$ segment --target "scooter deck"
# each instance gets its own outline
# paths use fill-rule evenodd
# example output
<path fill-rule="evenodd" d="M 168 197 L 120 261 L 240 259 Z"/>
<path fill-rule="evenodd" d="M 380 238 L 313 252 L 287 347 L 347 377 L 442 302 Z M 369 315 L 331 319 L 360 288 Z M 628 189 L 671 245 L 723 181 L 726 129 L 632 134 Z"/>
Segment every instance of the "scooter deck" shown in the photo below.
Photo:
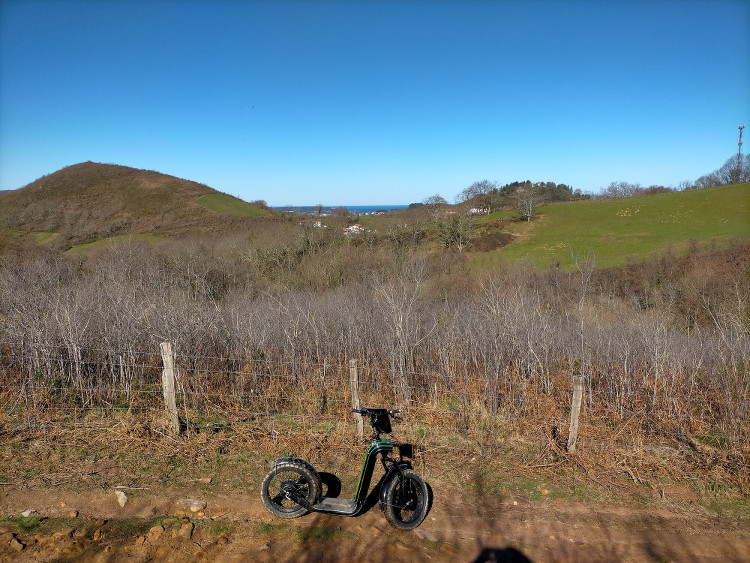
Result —
<path fill-rule="evenodd" d="M 352 515 L 356 510 L 357 506 L 354 499 L 344 499 L 323 497 L 320 502 L 314 506 L 315 509 L 321 511 L 345 515 Z"/>

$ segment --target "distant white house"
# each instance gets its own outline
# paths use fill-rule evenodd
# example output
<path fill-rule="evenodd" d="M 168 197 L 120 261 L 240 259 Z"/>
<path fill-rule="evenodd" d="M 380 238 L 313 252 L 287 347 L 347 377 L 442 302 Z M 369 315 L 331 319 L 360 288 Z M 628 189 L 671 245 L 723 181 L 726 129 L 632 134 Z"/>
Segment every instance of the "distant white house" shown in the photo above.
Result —
<path fill-rule="evenodd" d="M 361 225 L 357 224 L 353 224 L 353 225 L 346 227 L 343 228 L 344 233 L 347 234 L 354 234 L 358 233 L 365 232 L 365 228 Z"/>

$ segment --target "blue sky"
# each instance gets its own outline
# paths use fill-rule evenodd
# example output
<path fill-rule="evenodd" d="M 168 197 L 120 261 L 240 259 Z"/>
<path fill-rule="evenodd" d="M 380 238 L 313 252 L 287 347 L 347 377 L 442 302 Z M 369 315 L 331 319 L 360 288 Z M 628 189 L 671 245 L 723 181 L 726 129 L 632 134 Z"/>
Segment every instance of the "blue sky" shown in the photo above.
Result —
<path fill-rule="evenodd" d="M 714 171 L 737 150 L 737 125 L 750 122 L 750 4 L 747 0 L 679 1 L 315 1 L 193 2 L 151 1 L 0 0 L 0 189 L 14 189 L 65 166 L 89 160 L 150 169 L 197 181 L 247 200 L 264 199 L 271 205 L 406 204 L 438 193 L 450 201 L 469 184 L 485 178 L 505 183 L 516 180 L 553 181 L 594 193 L 614 181 L 672 185 Z"/>

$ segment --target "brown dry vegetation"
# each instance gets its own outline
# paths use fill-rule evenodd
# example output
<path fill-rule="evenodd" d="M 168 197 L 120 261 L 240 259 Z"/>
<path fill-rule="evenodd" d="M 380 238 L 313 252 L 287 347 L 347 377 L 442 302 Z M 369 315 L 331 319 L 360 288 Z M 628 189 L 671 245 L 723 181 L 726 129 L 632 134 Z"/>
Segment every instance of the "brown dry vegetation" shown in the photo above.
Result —
<path fill-rule="evenodd" d="M 490 495 L 505 490 L 501 476 L 510 474 L 523 483 L 541 478 L 560 485 L 560 496 L 584 494 L 587 486 L 616 498 L 663 498 L 668 485 L 697 502 L 746 500 L 750 451 L 750 240 L 743 238 L 718 247 L 695 242 L 685 254 L 668 253 L 639 264 L 602 271 L 582 257 L 571 272 L 512 263 L 474 274 L 465 255 L 441 243 L 442 233 L 427 221 L 384 221 L 381 233 L 345 237 L 333 218 L 330 228 L 314 228 L 308 221 L 208 218 L 213 213 L 199 206 L 174 205 L 175 216 L 158 228 L 180 236 L 157 246 L 134 240 L 70 257 L 57 252 L 54 244 L 38 245 L 27 237 L 0 237 L 0 345 L 2 481 L 33 481 L 34 462 L 11 465 L 10 460 L 37 460 L 45 467 L 83 467 L 91 460 L 117 460 L 116 467 L 151 476 L 146 459 L 152 457 L 169 473 L 197 458 L 216 468 L 230 464 L 222 478 L 246 474 L 245 487 L 257 482 L 264 460 L 287 451 L 346 470 L 357 454 L 348 429 L 350 359 L 358 363 L 363 404 L 402 407 L 408 416 L 401 437 L 417 446 L 417 462 L 439 486 Z M 13 228 L 63 232 L 58 249 L 87 239 L 76 231 L 96 195 L 82 187 L 74 193 L 78 203 L 17 204 L 31 215 L 9 214 Z M 179 373 L 179 407 L 185 433 L 178 441 L 165 434 L 161 415 L 159 342 L 175 343 Z M 585 390 L 578 455 L 565 453 L 572 377 L 583 375 Z M 504 244 L 498 224 L 477 233 L 490 246 Z M 130 226 L 155 220 L 146 197 Z M 107 226 L 129 206 L 111 210 L 98 215 Z M 138 190 L 148 190 L 149 173 L 137 172 Z M 209 190 L 194 184 L 188 202 Z M 97 218 L 91 236 L 101 236 Z M 108 177 L 89 185 L 104 187 Z M 237 462 L 249 450 L 251 459 Z"/>
<path fill-rule="evenodd" d="M 359 360 L 373 399 L 419 412 L 423 424 L 445 424 L 470 436 L 482 451 L 492 449 L 497 432 L 564 431 L 572 375 L 583 374 L 586 380 L 586 417 L 601 436 L 627 428 L 628 439 L 644 443 L 704 439 L 731 457 L 729 469 L 746 458 L 748 434 L 748 312 L 750 243 L 741 240 L 722 250 L 700 249 L 615 271 L 597 271 L 584 263 L 572 274 L 511 265 L 477 278 L 467 275 L 459 254 L 447 252 L 427 256 L 406 247 L 333 244 L 327 234 L 298 226 L 294 237 L 278 240 L 259 237 L 181 242 L 155 248 L 142 243 L 120 244 L 82 261 L 41 254 L 20 260 L 8 253 L 0 268 L 0 305 L 3 378 L 11 394 L 20 393 L 27 407 L 67 401 L 87 408 L 130 400 L 134 388 L 158 381 L 158 342 L 174 341 L 185 375 L 182 382 L 189 407 L 200 409 L 207 395 L 222 397 L 219 402 L 250 411 L 301 414 L 346 412 L 346 376 L 349 359 Z"/>
<path fill-rule="evenodd" d="M 248 228 L 252 223 L 248 219 L 216 213 L 195 202 L 202 196 L 219 193 L 207 186 L 156 172 L 121 166 L 87 162 L 71 166 L 39 179 L 20 189 L 0 195 L 0 226 L 25 231 L 60 233 L 52 247 L 65 251 L 72 246 L 116 235 L 149 233 L 158 236 L 173 236 L 227 231 L 233 228 Z"/>

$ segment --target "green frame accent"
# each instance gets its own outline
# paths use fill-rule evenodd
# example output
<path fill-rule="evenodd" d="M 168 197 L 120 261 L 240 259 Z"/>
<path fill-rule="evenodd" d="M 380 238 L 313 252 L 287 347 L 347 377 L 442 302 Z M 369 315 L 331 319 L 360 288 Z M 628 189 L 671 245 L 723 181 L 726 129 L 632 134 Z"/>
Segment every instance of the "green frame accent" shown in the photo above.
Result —
<path fill-rule="evenodd" d="M 365 457 L 362 468 L 358 485 L 355 496 L 355 502 L 359 505 L 364 500 L 362 496 L 367 494 L 375 465 L 378 455 L 382 454 L 385 455 L 393 452 L 393 445 L 391 440 L 386 438 L 378 438 L 370 443 L 366 451 Z"/>

